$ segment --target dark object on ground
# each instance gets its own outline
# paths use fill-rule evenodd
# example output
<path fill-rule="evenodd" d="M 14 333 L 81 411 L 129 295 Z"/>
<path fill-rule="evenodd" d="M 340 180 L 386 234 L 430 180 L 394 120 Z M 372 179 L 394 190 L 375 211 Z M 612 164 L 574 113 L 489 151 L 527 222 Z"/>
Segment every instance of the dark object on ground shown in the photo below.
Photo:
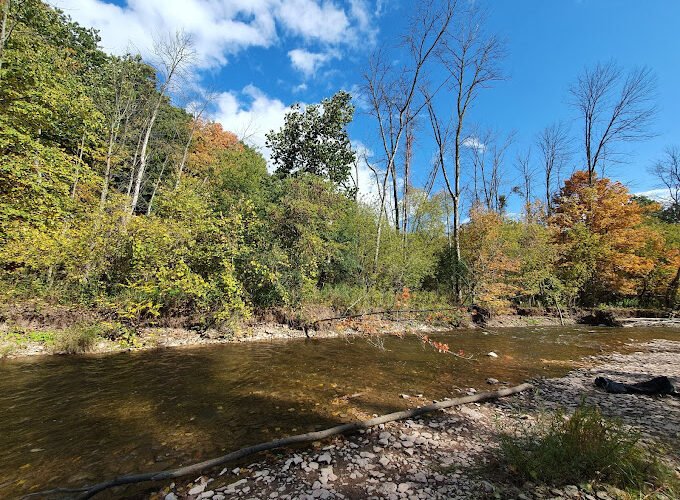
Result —
<path fill-rule="evenodd" d="M 595 385 L 603 389 L 608 393 L 621 394 L 634 394 L 659 395 L 678 394 L 669 379 L 665 376 L 659 376 L 648 381 L 632 384 L 627 384 L 618 382 L 602 377 L 595 378 Z"/>
<path fill-rule="evenodd" d="M 584 324 L 596 326 L 620 327 L 622 326 L 621 322 L 617 320 L 612 311 L 598 309 L 592 311 L 588 314 L 581 317 L 578 322 Z"/>
<path fill-rule="evenodd" d="M 477 305 L 472 305 L 469 309 L 472 319 L 473 323 L 479 325 L 484 325 L 491 317 L 490 311 L 484 308 Z"/>

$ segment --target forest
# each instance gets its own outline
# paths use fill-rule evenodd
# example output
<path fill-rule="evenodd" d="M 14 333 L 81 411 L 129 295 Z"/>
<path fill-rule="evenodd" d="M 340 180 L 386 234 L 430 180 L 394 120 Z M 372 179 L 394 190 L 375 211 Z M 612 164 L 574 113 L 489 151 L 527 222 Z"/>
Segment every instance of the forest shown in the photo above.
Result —
<path fill-rule="evenodd" d="M 231 327 L 278 310 L 293 314 L 319 305 L 343 314 L 394 308 L 435 309 L 476 304 L 496 313 L 520 307 L 564 308 L 609 305 L 677 309 L 680 274 L 680 153 L 672 145 L 649 170 L 669 191 L 667 204 L 633 195 L 623 184 L 605 175 L 618 145 L 645 139 L 654 110 L 652 70 L 623 68 L 606 62 L 575 75 L 571 95 L 579 120 L 575 142 L 558 121 L 537 134 L 533 151 L 511 159 L 506 153 L 511 136 L 488 137 L 483 148 L 472 145 L 467 109 L 501 78 L 502 42 L 472 27 L 475 10 L 458 15 L 447 3 L 422 12 L 403 38 L 401 68 L 387 63 L 391 56 L 377 51 L 366 65 L 361 91 L 356 95 L 340 90 L 317 104 L 291 107 L 282 128 L 268 133 L 269 162 L 257 148 L 211 119 L 211 97 L 205 92 L 179 97 L 189 85 L 193 54 L 191 39 L 182 33 L 159 34 L 153 62 L 134 54 L 115 56 L 101 50 L 97 31 L 74 23 L 67 15 L 38 0 L 7 0 L 2 4 L 0 42 L 0 298 L 5 305 L 29 301 L 85 308 L 127 324 L 157 324 L 176 318 L 188 325 Z M 350 140 L 347 129 L 357 111 L 370 114 L 375 126 L 380 159 L 368 159 Z M 434 138 L 430 181 L 420 187 L 412 181 L 414 141 L 419 134 Z M 359 165 L 371 168 L 377 195 L 362 196 L 357 182 Z M 508 197 L 522 199 L 522 214 L 507 213 Z"/>

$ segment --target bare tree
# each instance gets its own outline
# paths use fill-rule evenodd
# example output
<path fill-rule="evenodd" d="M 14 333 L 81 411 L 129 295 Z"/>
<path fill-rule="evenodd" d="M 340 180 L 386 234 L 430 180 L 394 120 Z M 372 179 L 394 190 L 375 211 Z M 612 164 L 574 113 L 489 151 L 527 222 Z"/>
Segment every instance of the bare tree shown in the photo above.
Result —
<path fill-rule="evenodd" d="M 370 60 L 368 69 L 364 76 L 364 92 L 367 97 L 370 108 L 369 113 L 377 120 L 380 143 L 384 153 L 386 167 L 379 187 L 380 193 L 380 203 L 374 263 L 374 269 L 377 268 L 380 246 L 383 214 L 386 210 L 388 181 L 392 179 L 392 190 L 395 228 L 399 231 L 401 226 L 398 198 L 398 179 L 396 161 L 405 132 L 410 124 L 427 104 L 427 100 L 417 100 L 423 95 L 417 90 L 426 76 L 426 65 L 433 56 L 448 29 L 454 14 L 457 0 L 447 0 L 440 2 L 429 1 L 421 3 L 410 24 L 413 28 L 403 39 L 408 52 L 408 61 L 400 67 L 395 67 L 391 57 L 381 50 L 374 53 Z"/>
<path fill-rule="evenodd" d="M 521 185 L 513 189 L 516 191 L 522 196 L 524 203 L 525 214 L 528 222 L 532 217 L 532 213 L 531 209 L 533 181 L 536 169 L 532 168 L 531 157 L 531 148 L 527 148 L 526 152 L 521 152 L 517 154 L 515 164 L 521 179 Z"/>
<path fill-rule="evenodd" d="M 544 184 L 547 214 L 551 213 L 552 207 L 552 196 L 556 182 L 559 184 L 559 178 L 562 168 L 569 159 L 571 155 L 571 150 L 570 141 L 567 128 L 560 122 L 551 125 L 544 128 L 538 136 L 536 141 L 542 156 L 542 164 L 544 176 Z"/>
<path fill-rule="evenodd" d="M 161 105 L 171 87 L 174 82 L 173 78 L 181 75 L 194 59 L 195 54 L 190 36 L 183 32 L 178 32 L 173 36 L 162 38 L 156 41 L 154 51 L 157 58 L 157 68 L 160 84 L 156 101 L 151 110 L 150 118 L 145 131 L 139 155 L 139 166 L 137 170 L 135 183 L 130 208 L 130 214 L 134 214 L 138 203 L 147 163 L 147 149 L 152 130 Z"/>
<path fill-rule="evenodd" d="M 466 116 L 479 91 L 502 79 L 499 63 L 504 54 L 503 44 L 496 36 L 488 35 L 483 31 L 484 17 L 483 12 L 475 5 L 471 3 L 462 14 L 454 29 L 448 30 L 438 54 L 439 59 L 448 72 L 451 79 L 453 136 L 453 172 L 449 177 L 444 161 L 440 160 L 447 190 L 453 202 L 453 239 L 456 274 L 454 284 L 457 298 L 462 301 L 462 293 L 458 269 L 461 258 L 460 241 L 461 154 L 465 139 L 464 130 Z M 433 128 L 442 128 L 431 118 Z M 437 140 L 440 150 L 443 143 Z M 439 135 L 435 129 L 435 136 Z M 440 158 L 445 157 L 440 153 Z"/>
<path fill-rule="evenodd" d="M 606 154 L 614 155 L 616 143 L 642 140 L 650 137 L 651 122 L 656 112 L 654 101 L 656 80 L 650 69 L 645 67 L 637 68 L 626 73 L 613 62 L 598 64 L 592 68 L 586 68 L 570 91 L 573 98 L 573 103 L 581 115 L 586 164 L 591 184 L 598 167 L 605 160 Z"/>
<path fill-rule="evenodd" d="M 134 76 L 131 72 L 134 70 L 135 62 L 126 58 L 112 60 L 105 76 L 108 80 L 113 91 L 113 96 L 107 94 L 101 97 L 105 103 L 101 106 L 107 119 L 108 144 L 106 153 L 102 189 L 100 197 L 100 209 L 105 205 L 108 194 L 113 160 L 119 145 L 119 138 L 121 134 L 121 127 L 123 127 L 123 135 L 130 119 L 140 105 L 140 97 L 139 92 L 135 85 Z"/>
<path fill-rule="evenodd" d="M 656 176 L 669 193 L 669 198 L 672 204 L 676 206 L 680 206 L 680 150 L 676 147 L 670 147 L 666 149 L 663 158 L 656 163 L 651 169 L 651 173 Z"/>

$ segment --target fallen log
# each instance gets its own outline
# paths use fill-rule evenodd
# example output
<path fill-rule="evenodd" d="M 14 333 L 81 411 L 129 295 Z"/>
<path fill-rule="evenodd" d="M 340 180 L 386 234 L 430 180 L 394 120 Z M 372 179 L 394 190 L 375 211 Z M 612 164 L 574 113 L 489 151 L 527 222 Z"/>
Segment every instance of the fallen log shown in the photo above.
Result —
<path fill-rule="evenodd" d="M 75 495 L 79 499 L 88 499 L 101 492 L 110 488 L 144 482 L 152 482 L 163 481 L 201 473 L 209 469 L 261 452 L 298 444 L 322 440 L 337 435 L 365 429 L 390 422 L 412 418 L 439 410 L 470 403 L 487 401 L 516 394 L 531 389 L 531 384 L 525 383 L 517 386 L 439 402 L 417 408 L 395 412 L 364 421 L 339 425 L 328 429 L 301 434 L 275 440 L 240 449 L 219 457 L 172 470 L 136 474 L 122 476 L 93 485 L 74 489 L 61 488 L 25 495 L 24 499 L 39 497 L 43 498 L 56 495 Z"/>

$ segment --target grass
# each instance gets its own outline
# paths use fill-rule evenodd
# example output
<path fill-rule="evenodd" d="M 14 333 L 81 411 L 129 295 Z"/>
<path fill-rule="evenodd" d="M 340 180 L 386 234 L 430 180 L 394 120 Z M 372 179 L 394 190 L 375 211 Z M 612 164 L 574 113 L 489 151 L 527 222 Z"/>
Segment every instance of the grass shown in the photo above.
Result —
<path fill-rule="evenodd" d="M 625 428 L 620 422 L 603 417 L 599 409 L 582 403 L 571 416 L 566 416 L 562 410 L 542 419 L 536 429 L 527 431 L 519 435 L 503 434 L 501 438 L 501 460 L 513 479 L 520 484 L 529 481 L 557 486 L 595 482 L 621 488 L 638 497 L 644 492 L 664 493 L 674 499 L 679 492 L 677 475 L 641 446 L 638 435 Z"/>
<path fill-rule="evenodd" d="M 84 324 L 75 326 L 55 332 L 52 344 L 52 348 L 53 352 L 58 353 L 75 354 L 84 353 L 92 350 L 100 339 L 101 328 L 96 325 Z"/>

